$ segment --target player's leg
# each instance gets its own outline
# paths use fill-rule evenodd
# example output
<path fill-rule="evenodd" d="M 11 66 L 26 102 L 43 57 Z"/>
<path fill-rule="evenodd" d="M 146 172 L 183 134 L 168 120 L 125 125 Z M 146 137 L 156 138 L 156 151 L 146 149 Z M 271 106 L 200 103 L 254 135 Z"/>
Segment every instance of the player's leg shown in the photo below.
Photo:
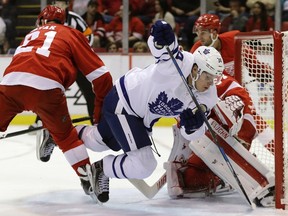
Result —
<path fill-rule="evenodd" d="M 82 73 L 78 71 L 77 74 L 76 82 L 85 99 L 86 100 L 88 113 L 91 118 L 91 123 L 93 126 L 93 119 L 94 107 L 95 95 L 92 89 L 91 83 L 87 80 L 87 79 Z"/>
<path fill-rule="evenodd" d="M 35 98 L 37 104 L 32 110 L 39 115 L 43 122 L 43 126 L 48 129 L 58 146 L 62 151 L 66 159 L 71 166 L 79 177 L 84 190 L 86 194 L 89 194 L 89 190 L 90 186 L 87 174 L 86 164 L 90 164 L 88 153 L 84 144 L 83 145 L 83 141 L 78 138 L 78 134 L 76 130 L 72 124 L 68 110 L 66 99 L 64 93 L 59 89 L 52 89 L 54 90 L 41 91 L 37 91 L 33 94 Z"/>
<path fill-rule="evenodd" d="M 19 92 L 21 92 L 21 88 L 17 86 L 6 86 L 0 85 L 0 131 L 3 132 L 7 130 L 7 128 L 12 120 L 17 114 L 22 112 L 23 110 L 15 101 L 10 99 L 12 98 L 19 97 Z"/>
<path fill-rule="evenodd" d="M 98 197 L 103 203 L 109 200 L 109 178 L 137 178 L 141 179 L 149 176 L 153 172 L 156 167 L 157 163 L 151 148 L 151 142 L 150 140 L 142 119 L 135 116 L 129 115 L 127 113 L 119 101 L 119 98 L 115 89 L 106 96 L 104 101 L 102 117 L 106 120 L 109 126 L 110 130 L 107 130 L 106 124 L 104 127 L 102 118 L 97 127 L 102 139 L 108 146 L 120 146 L 124 153 L 116 156 L 114 155 L 109 155 L 103 158 L 103 160 L 95 162 L 92 166 L 93 179 L 95 183 L 93 185 L 95 191 L 99 191 Z"/>
<path fill-rule="evenodd" d="M 36 134 L 36 151 L 37 159 L 43 162 L 47 162 L 49 161 L 52 154 L 55 146 L 57 146 L 56 142 L 55 142 L 47 129 L 39 130 Z M 87 104 L 87 108 L 89 116 L 91 116 L 91 124 L 93 124 L 93 120 L 94 104 L 95 95 L 93 92 L 91 84 L 81 72 L 78 72 L 77 75 L 76 83 L 78 84 L 79 88 L 83 95 L 85 99 Z M 41 120 L 38 115 L 36 118 L 36 125 L 42 124 Z"/>

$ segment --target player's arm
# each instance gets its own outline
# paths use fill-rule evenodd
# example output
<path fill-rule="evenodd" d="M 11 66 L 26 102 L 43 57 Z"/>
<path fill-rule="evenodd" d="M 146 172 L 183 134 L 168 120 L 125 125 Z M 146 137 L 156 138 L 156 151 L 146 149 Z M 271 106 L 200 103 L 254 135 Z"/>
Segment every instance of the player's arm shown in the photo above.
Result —
<path fill-rule="evenodd" d="M 170 57 L 166 50 L 165 46 L 169 46 L 169 47 L 173 54 L 176 54 L 178 51 L 178 43 L 175 36 L 174 32 L 171 27 L 167 22 L 161 20 L 157 20 L 152 26 L 150 31 L 150 35 L 147 42 L 150 50 L 152 54 L 156 59 L 157 60 L 162 60 L 166 61 L 166 60 L 170 59 Z"/>
<path fill-rule="evenodd" d="M 87 41 L 84 35 L 76 30 L 72 29 L 70 30 L 75 32 L 72 34 L 73 40 L 72 38 L 73 43 L 71 43 L 71 48 L 74 55 L 73 59 L 77 67 L 93 85 L 93 90 L 95 95 L 94 110 L 94 123 L 98 123 L 100 116 L 103 102 L 104 98 L 111 89 L 113 85 L 112 81 L 112 77 L 108 69 L 98 55 L 92 50 Z"/>

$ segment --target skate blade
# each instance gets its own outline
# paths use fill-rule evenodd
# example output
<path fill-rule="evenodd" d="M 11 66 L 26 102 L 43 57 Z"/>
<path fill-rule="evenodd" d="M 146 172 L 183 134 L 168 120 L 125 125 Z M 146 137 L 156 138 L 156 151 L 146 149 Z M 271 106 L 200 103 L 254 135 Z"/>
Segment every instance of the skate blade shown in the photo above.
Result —
<path fill-rule="evenodd" d="M 102 206 L 104 204 L 100 201 L 99 201 L 94 191 L 94 187 L 93 186 L 94 184 L 92 178 L 93 180 L 93 176 L 91 171 L 91 167 L 88 163 L 86 166 L 87 173 L 91 186 L 89 189 L 89 195 L 96 204 L 98 204 Z"/>
<path fill-rule="evenodd" d="M 99 201 L 97 197 L 92 188 L 91 188 L 89 192 L 89 195 L 95 203 L 102 206 L 103 204 L 103 203 Z"/>

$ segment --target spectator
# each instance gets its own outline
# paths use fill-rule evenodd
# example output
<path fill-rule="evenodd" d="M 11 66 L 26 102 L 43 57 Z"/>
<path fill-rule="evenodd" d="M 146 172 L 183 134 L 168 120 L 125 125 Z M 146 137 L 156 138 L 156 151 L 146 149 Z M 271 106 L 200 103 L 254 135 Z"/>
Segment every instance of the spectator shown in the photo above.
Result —
<path fill-rule="evenodd" d="M 5 33 L 6 35 L 6 25 L 2 17 L 1 16 L 1 9 L 3 8 L 0 8 L 0 54 L 5 54 L 4 47 L 5 42 L 6 38 Z"/>
<path fill-rule="evenodd" d="M 111 1 L 105 0 L 98 0 L 99 6 L 99 12 L 103 15 L 105 22 L 106 23 L 110 23 L 115 16 L 117 16 L 121 5 L 122 5 L 122 0 L 115 0 Z"/>
<path fill-rule="evenodd" d="M 86 21 L 87 25 L 92 29 L 94 36 L 93 44 L 92 46 L 93 48 L 100 47 L 105 47 L 105 28 L 104 19 L 101 13 L 98 12 L 98 7 L 99 5 L 97 1 L 95 0 L 90 0 L 87 5 L 87 12 L 83 14 L 82 18 Z"/>
<path fill-rule="evenodd" d="M 133 46 L 133 52 L 136 53 L 145 53 L 149 51 L 149 49 L 147 43 L 144 41 L 140 41 L 136 42 Z"/>
<path fill-rule="evenodd" d="M 17 34 L 15 26 L 16 26 L 17 17 L 16 0 L 2 0 L 2 13 L 1 15 L 6 25 L 6 40 L 4 44 L 4 52 L 7 53 L 7 51 L 11 48 L 15 48 L 17 47 L 16 40 L 16 34 Z"/>
<path fill-rule="evenodd" d="M 155 9 L 156 13 L 153 20 L 153 23 L 160 19 L 161 20 L 163 20 L 170 24 L 170 25 L 174 31 L 175 29 L 175 20 L 174 16 L 170 11 L 170 6 L 167 1 L 168 0 L 156 0 L 155 3 Z"/>
<path fill-rule="evenodd" d="M 267 14 L 273 18 L 274 18 L 275 10 L 275 8 L 276 0 L 261 0 L 259 1 L 263 3 L 264 3 L 265 7 L 266 5 Z M 260 0 L 248 0 L 247 0 L 246 4 L 248 8 L 252 9 L 253 5 L 258 1 Z"/>
<path fill-rule="evenodd" d="M 268 16 L 265 4 L 260 1 L 256 1 L 251 9 L 251 12 L 252 14 L 246 23 L 246 30 L 247 32 L 256 31 L 268 31 L 273 30 L 274 26 L 274 24 L 273 20 L 271 16 Z"/>
<path fill-rule="evenodd" d="M 106 36 L 108 41 L 110 42 L 114 42 L 118 43 L 119 47 L 122 47 L 122 30 L 123 26 L 122 19 L 123 11 L 123 7 L 121 4 L 120 9 L 118 15 L 112 19 L 110 23 L 106 25 Z M 129 39 L 129 47 L 132 48 L 135 42 L 142 40 L 144 36 L 145 32 L 145 27 L 142 21 L 137 17 L 132 14 L 130 9 L 129 14 L 129 27 L 128 32 L 129 36 L 128 41 Z M 132 8 L 130 4 L 128 9 Z"/>
<path fill-rule="evenodd" d="M 283 6 L 282 9 L 283 7 L 282 12 L 282 21 L 288 21 L 288 0 L 286 0 L 283 2 Z"/>
<path fill-rule="evenodd" d="M 218 16 L 221 22 L 223 21 L 223 19 L 230 15 L 231 11 L 230 5 L 230 0 L 217 0 L 213 2 L 214 9 L 208 11 L 208 14 L 214 14 Z M 240 0 L 241 4 L 241 10 L 242 12 L 247 11 L 247 9 L 245 5 L 246 4 L 246 0 Z"/>
<path fill-rule="evenodd" d="M 149 25 L 152 21 L 154 17 L 156 12 L 155 9 L 155 0 L 144 0 L 146 1 L 140 0 L 130 0 L 130 1 L 132 4 L 133 9 L 132 10 L 134 15 L 141 19 L 145 26 L 149 26 Z"/>
<path fill-rule="evenodd" d="M 171 7 L 172 14 L 174 15 L 176 23 L 177 23 L 182 27 L 178 36 L 182 38 L 182 42 L 187 45 L 187 49 L 190 49 L 196 36 L 191 30 L 193 27 L 195 22 L 199 16 L 200 14 L 200 0 L 194 0 L 192 4 L 190 0 L 172 0 Z"/>
<path fill-rule="evenodd" d="M 87 12 L 87 8 L 86 5 L 88 4 L 89 0 L 73 0 L 73 3 L 71 0 L 70 4 L 72 4 L 72 9 L 73 11 L 81 16 L 83 16 L 85 12 L 86 13 Z"/>
<path fill-rule="evenodd" d="M 229 31 L 234 30 L 245 31 L 245 26 L 248 19 L 248 15 L 245 10 L 242 9 L 240 0 L 232 0 L 229 2 L 230 14 L 222 20 L 220 33 Z"/>
<path fill-rule="evenodd" d="M 112 53 L 119 52 L 119 47 L 117 43 L 115 42 L 111 42 L 107 44 L 106 49 L 107 52 Z"/>

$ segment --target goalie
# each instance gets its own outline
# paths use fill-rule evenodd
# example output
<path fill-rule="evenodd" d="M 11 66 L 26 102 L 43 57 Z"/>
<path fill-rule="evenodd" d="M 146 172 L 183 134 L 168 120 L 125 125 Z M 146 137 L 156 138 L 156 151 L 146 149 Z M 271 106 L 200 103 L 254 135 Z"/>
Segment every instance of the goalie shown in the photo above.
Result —
<path fill-rule="evenodd" d="M 250 200 L 254 202 L 259 206 L 270 206 L 274 203 L 273 199 L 274 173 L 267 168 L 254 156 L 249 151 L 252 141 L 257 135 L 257 131 L 253 116 L 255 112 L 251 99 L 247 91 L 230 76 L 223 75 L 221 81 L 217 86 L 218 95 L 220 100 L 213 110 L 209 117 L 209 122 L 217 137 L 218 143 L 216 143 L 208 130 L 199 140 L 190 142 L 179 133 L 180 128 L 176 125 L 173 126 L 174 142 L 168 161 L 163 165 L 167 172 L 167 184 L 169 196 L 173 198 L 186 197 L 192 197 L 211 194 L 222 189 L 226 182 L 241 194 L 243 193 L 228 166 L 224 158 L 218 148 L 218 144 L 223 148 L 240 180 L 241 183 Z"/>

